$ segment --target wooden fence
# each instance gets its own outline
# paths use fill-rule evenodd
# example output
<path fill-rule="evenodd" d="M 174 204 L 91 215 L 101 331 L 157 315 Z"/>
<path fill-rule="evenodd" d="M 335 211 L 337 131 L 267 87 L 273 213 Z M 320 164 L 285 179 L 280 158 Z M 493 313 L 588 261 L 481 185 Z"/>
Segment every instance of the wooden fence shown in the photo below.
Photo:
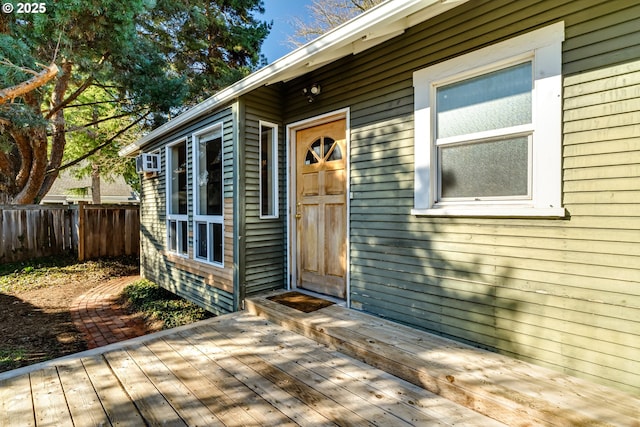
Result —
<path fill-rule="evenodd" d="M 78 256 L 79 260 L 126 255 L 139 255 L 140 233 L 139 205 L 120 205 L 116 207 L 108 205 L 89 205 L 81 204 L 79 208 L 78 223 Z"/>
<path fill-rule="evenodd" d="M 73 253 L 77 254 L 79 260 L 126 255 L 139 255 L 139 207 L 135 205 L 90 205 L 82 204 L 69 206 L 48 206 L 36 205 L 18 206 L 8 205 L 0 206 L 0 263 L 20 261 L 39 257 Z"/>

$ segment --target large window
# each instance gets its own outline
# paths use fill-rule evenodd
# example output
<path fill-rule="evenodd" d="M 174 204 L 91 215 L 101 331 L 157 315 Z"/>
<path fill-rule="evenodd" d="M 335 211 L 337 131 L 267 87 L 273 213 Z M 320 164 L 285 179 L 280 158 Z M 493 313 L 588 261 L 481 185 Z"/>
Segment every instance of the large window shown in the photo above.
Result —
<path fill-rule="evenodd" d="M 188 256 L 188 222 L 187 201 L 188 197 L 187 190 L 187 146 L 186 141 L 182 140 L 170 145 L 166 149 L 167 178 L 166 182 L 167 205 L 167 246 L 169 251 L 184 256 Z"/>
<path fill-rule="evenodd" d="M 559 23 L 427 68 L 414 73 L 415 101 L 415 206 L 413 213 L 419 215 L 537 216 L 565 216 L 561 204 L 561 44 L 564 37 L 564 25 Z"/>
<path fill-rule="evenodd" d="M 277 125 L 264 122 L 260 122 L 260 156 L 259 160 L 260 168 L 260 218 L 278 218 L 278 162 Z"/>
<path fill-rule="evenodd" d="M 223 166 L 222 125 L 217 125 L 195 134 L 193 138 L 194 174 L 194 232 L 195 236 L 194 255 L 197 260 L 222 266 L 223 258 Z"/>

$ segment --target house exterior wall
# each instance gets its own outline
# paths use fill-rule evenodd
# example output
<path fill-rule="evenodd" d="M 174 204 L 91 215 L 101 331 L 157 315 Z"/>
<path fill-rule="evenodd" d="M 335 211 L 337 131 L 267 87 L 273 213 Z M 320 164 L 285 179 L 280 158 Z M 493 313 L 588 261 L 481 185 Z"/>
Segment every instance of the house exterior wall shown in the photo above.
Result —
<path fill-rule="evenodd" d="M 284 287 L 286 283 L 285 279 L 286 259 L 286 186 L 285 177 L 286 165 L 284 135 L 281 113 L 282 108 L 280 87 L 264 87 L 253 92 L 242 101 L 244 105 L 242 118 L 243 136 L 240 148 L 243 152 L 242 173 L 243 180 L 240 205 L 243 212 L 240 216 L 243 222 L 241 234 L 242 249 L 241 256 L 240 281 L 244 286 L 246 295 Z M 264 121 L 278 126 L 278 218 L 260 218 L 260 133 L 260 121 Z"/>
<path fill-rule="evenodd" d="M 350 181 L 352 196 L 350 208 L 350 295 L 352 307 L 446 336 L 629 391 L 640 392 L 640 211 L 640 138 L 639 118 L 640 72 L 639 44 L 640 6 L 633 0 L 536 1 L 472 1 L 407 31 L 403 35 L 363 53 L 340 60 L 286 84 L 285 124 L 342 108 L 350 107 Z M 563 45 L 563 158 L 562 201 L 570 216 L 565 219 L 430 217 L 410 215 L 414 202 L 414 116 L 412 72 L 559 21 L 565 21 L 565 41 Z M 314 82 L 320 82 L 323 92 L 312 104 L 300 95 L 301 88 Z"/>
<path fill-rule="evenodd" d="M 233 148 L 236 128 L 233 121 L 233 109 L 231 105 L 196 122 L 188 125 L 145 147 L 143 152 L 157 152 L 161 159 L 161 171 L 154 176 L 142 176 L 141 203 L 141 275 L 163 287 L 198 304 L 215 314 L 222 314 L 234 311 L 237 304 L 234 294 L 234 254 L 233 213 L 234 209 L 233 196 Z M 217 123 L 223 123 L 224 193 L 224 267 L 210 265 L 194 260 L 193 199 L 193 133 L 206 128 Z M 189 256 L 185 257 L 167 251 L 166 198 L 167 161 L 165 147 L 181 139 L 187 141 L 187 156 L 188 234 Z"/>

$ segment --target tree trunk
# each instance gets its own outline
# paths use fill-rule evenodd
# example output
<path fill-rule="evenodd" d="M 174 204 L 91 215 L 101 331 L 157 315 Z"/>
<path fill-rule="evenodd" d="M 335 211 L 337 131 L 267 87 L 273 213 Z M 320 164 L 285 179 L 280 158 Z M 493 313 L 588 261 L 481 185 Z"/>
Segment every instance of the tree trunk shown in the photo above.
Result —
<path fill-rule="evenodd" d="M 12 136 L 16 144 L 20 159 L 20 164 L 18 173 L 16 174 L 15 183 L 15 188 L 20 189 L 25 187 L 29 178 L 33 160 L 33 153 L 28 138 L 23 134 L 19 132 L 11 132 Z"/>
<path fill-rule="evenodd" d="M 48 150 L 48 139 L 45 127 L 29 127 L 24 130 L 13 127 L 10 131 L 16 145 L 21 158 L 20 170 L 15 178 L 17 194 L 12 198 L 11 203 L 16 204 L 29 204 L 36 203 L 48 192 L 57 176 L 57 172 L 47 174 L 47 170 L 54 170 L 60 166 L 66 141 L 64 129 L 65 123 L 63 111 L 59 110 L 53 117 L 52 126 L 51 149 Z M 70 62 L 64 62 L 61 67 L 62 73 L 56 81 L 51 100 L 51 105 L 55 106 L 62 102 L 70 81 L 72 66 Z M 36 91 L 27 93 L 22 96 L 26 103 L 37 114 L 41 114 L 41 100 Z"/>
<path fill-rule="evenodd" d="M 101 192 L 100 171 L 100 167 L 94 163 L 92 166 L 91 182 L 92 202 L 94 204 L 101 204 Z"/>
<path fill-rule="evenodd" d="M 33 155 L 32 167 L 28 176 L 26 184 L 18 194 L 12 200 L 12 204 L 33 204 L 42 186 L 47 168 L 47 137 L 45 128 L 37 128 L 30 130 L 26 136 L 30 141 L 31 150 Z"/>

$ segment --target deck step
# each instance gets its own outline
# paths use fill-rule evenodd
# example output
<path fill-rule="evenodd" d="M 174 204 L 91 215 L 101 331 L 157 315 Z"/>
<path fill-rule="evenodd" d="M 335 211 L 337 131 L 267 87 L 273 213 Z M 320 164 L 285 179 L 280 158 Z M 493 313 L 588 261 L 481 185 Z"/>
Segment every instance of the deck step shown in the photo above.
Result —
<path fill-rule="evenodd" d="M 309 313 L 305 313 L 269 300 L 271 294 L 250 297 L 245 302 L 248 311 L 326 345 L 487 416 L 512 426 L 622 426 L 640 427 L 640 397 L 538 366 L 470 346 L 360 312 L 335 305 Z"/>

